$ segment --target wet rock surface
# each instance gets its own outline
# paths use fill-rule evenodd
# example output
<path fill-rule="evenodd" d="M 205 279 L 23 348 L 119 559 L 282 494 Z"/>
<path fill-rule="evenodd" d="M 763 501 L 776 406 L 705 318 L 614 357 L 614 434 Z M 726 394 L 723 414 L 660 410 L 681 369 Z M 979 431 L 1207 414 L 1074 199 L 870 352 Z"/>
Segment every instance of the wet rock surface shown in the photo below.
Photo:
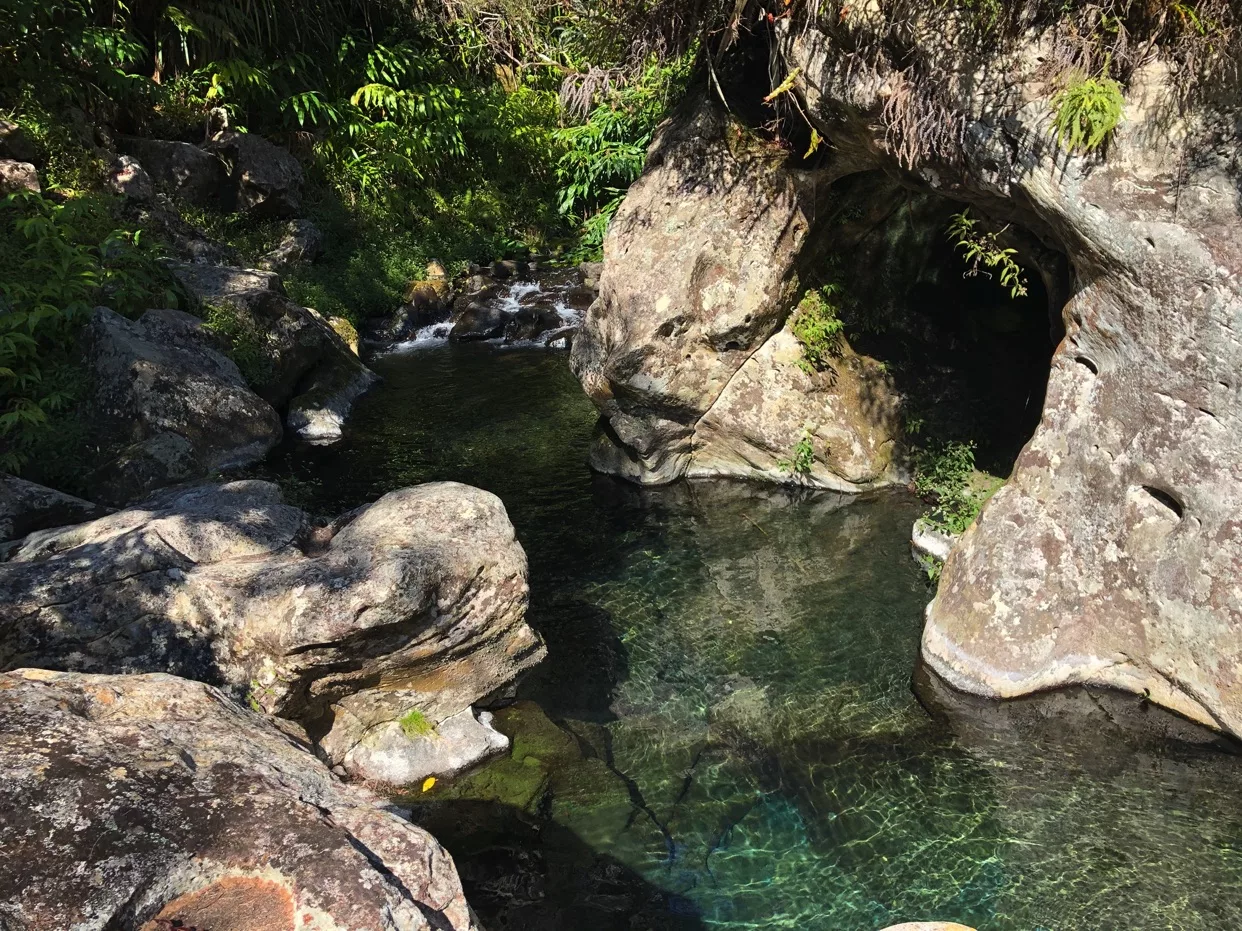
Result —
<path fill-rule="evenodd" d="M 0 841 L 6 854 L 0 874 L 0 924 L 22 931 L 58 927 L 160 931 L 170 928 L 318 929 L 383 928 L 404 931 L 470 931 L 476 927 L 451 857 L 429 834 L 383 808 L 371 794 L 339 783 L 302 740 L 205 685 L 165 675 L 91 676 L 26 670 L 0 675 L 0 749 L 6 764 L 0 783 Z"/>
<path fill-rule="evenodd" d="M 339 761 L 371 732 L 420 707 L 437 724 L 505 686 L 544 655 L 542 643 L 526 624 L 526 560 L 499 499 L 476 489 L 444 482 L 393 493 L 322 528 L 314 528 L 302 510 L 283 504 L 276 486 L 254 481 L 163 492 L 143 505 L 68 530 L 34 533 L 0 570 L 0 668 L 36 667 L 100 673 L 169 672 L 228 688 L 270 713 L 304 722 Z M 388 712 L 366 718 L 357 711 L 363 703 Z M 366 765 L 357 765 L 356 774 L 379 779 Z M 367 702 L 356 695 L 378 689 Z"/>

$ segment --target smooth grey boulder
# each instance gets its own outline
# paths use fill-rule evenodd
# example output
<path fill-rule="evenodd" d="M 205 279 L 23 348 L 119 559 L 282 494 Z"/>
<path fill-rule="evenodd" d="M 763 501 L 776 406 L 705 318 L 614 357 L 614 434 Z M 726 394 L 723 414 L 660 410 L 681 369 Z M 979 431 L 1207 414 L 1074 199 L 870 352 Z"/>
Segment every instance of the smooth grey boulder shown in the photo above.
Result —
<path fill-rule="evenodd" d="M 379 378 L 361 363 L 349 346 L 325 319 L 314 310 L 297 305 L 285 295 L 280 278 L 275 273 L 258 270 L 190 264 L 172 264 L 171 268 L 186 288 L 207 304 L 224 304 L 265 338 L 259 348 L 261 359 L 252 377 L 254 390 L 271 405 L 285 412 L 288 430 L 310 442 L 330 442 L 340 438 L 343 426 L 357 399 L 379 383 Z"/>
<path fill-rule="evenodd" d="M 201 207 L 220 207 L 228 176 L 225 164 L 215 155 L 189 143 L 123 136 L 116 142 L 121 153 L 136 158 L 147 172 L 159 190 Z"/>
<path fill-rule="evenodd" d="M 93 676 L 28 669 L 0 675 L 0 755 L 6 763 L 0 779 L 0 924 L 17 929 L 74 928 L 83 931 L 193 929 L 389 929 L 393 931 L 476 931 L 452 858 L 431 835 L 390 811 L 373 794 L 339 782 L 296 733 L 234 703 L 214 688 L 166 675 Z"/>
<path fill-rule="evenodd" d="M 23 192 L 30 193 L 40 193 L 42 189 L 37 169 L 34 164 L 8 159 L 0 159 L 0 196 Z"/>
<path fill-rule="evenodd" d="M 204 148 L 222 161 L 227 168 L 228 182 L 224 208 L 266 217 L 289 217 L 297 214 L 301 207 L 301 191 L 304 175 L 301 164 L 286 150 L 255 134 L 226 130 L 212 137 Z"/>
<path fill-rule="evenodd" d="M 509 740 L 493 728 L 491 715 L 487 712 L 476 715 L 474 709 L 467 707 L 436 720 L 420 710 L 417 696 L 407 696 L 400 692 L 372 692 L 361 693 L 337 704 L 333 730 L 321 743 L 322 750 L 330 759 L 337 760 L 349 775 L 381 783 L 401 786 L 421 783 L 427 776 L 454 776 L 509 748 Z"/>
<path fill-rule="evenodd" d="M 276 485 L 251 481 L 164 491 L 141 505 L 65 531 L 35 533 L 0 570 L 0 670 L 28 666 L 97 673 L 168 672 L 225 687 L 271 714 L 300 721 L 340 758 L 368 732 L 419 708 L 433 723 L 442 721 L 505 687 L 544 656 L 543 644 L 526 623 L 527 562 L 500 500 L 483 491 L 447 482 L 397 491 L 322 528 L 314 528 L 304 512 L 283 503 Z"/>
<path fill-rule="evenodd" d="M 97 308 L 86 328 L 86 357 L 94 386 L 93 404 L 100 421 L 96 428 L 115 444 L 135 447 L 97 472 L 90 482 L 104 503 L 123 504 L 167 483 L 203 476 L 217 470 L 239 467 L 261 460 L 282 438 L 280 419 L 272 407 L 249 389 L 235 363 L 212 347 L 212 341 L 197 318 L 172 310 L 151 310 L 138 321 L 130 321 L 105 308 Z"/>
<path fill-rule="evenodd" d="M 102 517 L 108 510 L 89 501 L 7 474 L 0 474 L 0 542 L 15 541 L 35 531 L 76 524 Z"/>

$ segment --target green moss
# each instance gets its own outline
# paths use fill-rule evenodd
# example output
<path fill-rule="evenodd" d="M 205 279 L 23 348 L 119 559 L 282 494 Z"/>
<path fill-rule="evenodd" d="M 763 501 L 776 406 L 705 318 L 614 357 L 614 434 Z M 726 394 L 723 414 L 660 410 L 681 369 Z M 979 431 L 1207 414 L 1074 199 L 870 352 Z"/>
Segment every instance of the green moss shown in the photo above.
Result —
<path fill-rule="evenodd" d="M 401 717 L 398 722 L 404 734 L 411 739 L 424 738 L 434 736 L 436 732 L 434 724 L 428 720 L 424 714 L 417 709 L 412 709 Z"/>

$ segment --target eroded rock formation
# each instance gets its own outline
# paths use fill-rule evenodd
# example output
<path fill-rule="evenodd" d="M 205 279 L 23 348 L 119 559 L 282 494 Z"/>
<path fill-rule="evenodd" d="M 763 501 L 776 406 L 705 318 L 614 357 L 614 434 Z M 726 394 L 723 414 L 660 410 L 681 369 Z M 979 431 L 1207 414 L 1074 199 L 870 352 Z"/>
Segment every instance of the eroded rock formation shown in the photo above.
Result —
<path fill-rule="evenodd" d="M 303 722 L 335 761 L 359 776 L 394 781 L 391 774 L 428 775 L 402 760 L 428 757 L 420 743 L 437 740 L 436 727 L 507 685 L 544 655 L 543 644 L 524 621 L 527 598 L 526 559 L 499 499 L 476 489 L 449 483 L 406 489 L 342 517 L 327 528 L 314 528 L 302 510 L 283 504 L 276 485 L 253 481 L 164 492 L 140 506 L 80 526 L 33 534 L 0 570 L 0 668 L 35 667 L 95 673 L 168 672 L 228 688 L 268 713 Z M 406 733 L 399 723 L 413 711 L 426 727 Z M 474 743 L 484 755 L 495 748 Z"/>
<path fill-rule="evenodd" d="M 686 475 L 727 473 L 771 478 L 770 461 L 798 421 L 852 431 L 869 467 L 850 473 L 818 456 L 814 476 L 841 489 L 884 480 L 882 430 L 831 410 L 832 388 L 811 393 L 782 375 L 777 361 L 791 304 L 806 282 L 799 266 L 841 237 L 822 227 L 822 200 L 840 177 L 879 168 L 914 191 L 942 196 L 1027 231 L 1043 248 L 1068 257 L 1071 288 L 1049 287 L 1066 329 L 1053 357 L 1042 421 L 1004 486 L 951 555 L 928 617 L 922 652 L 933 669 L 961 689 L 1002 698 L 1072 683 L 1118 686 L 1236 735 L 1242 733 L 1242 599 L 1236 582 L 1242 572 L 1242 485 L 1238 321 L 1242 315 L 1239 133 L 1227 108 L 1201 99 L 1179 107 L 1187 78 L 1154 61 L 1132 76 L 1123 121 L 1103 155 L 1066 154 L 1051 134 L 1053 84 L 1045 39 L 1033 33 L 1007 51 L 989 42 L 987 53 L 917 21 L 907 25 L 909 46 L 941 76 L 937 113 L 952 143 L 920 141 L 918 121 L 895 122 L 890 102 L 920 94 L 902 63 L 879 56 L 866 65 L 824 27 L 780 23 L 774 54 L 827 152 L 798 167 L 785 153 L 745 146 L 746 132 L 710 101 L 666 128 L 653 147 L 650 166 L 620 211 L 607 243 L 601 293 L 574 348 L 575 368 L 606 419 L 596 465 L 638 481 L 662 482 Z M 765 407 L 786 409 L 771 429 Z M 745 409 L 729 403 L 745 384 Z"/>
<path fill-rule="evenodd" d="M 262 716 L 239 707 L 214 688 L 166 675 L 94 676 L 23 670 L 0 675 L 0 751 L 6 764 L 0 780 L 0 839 L 6 868 L 0 871 L 0 924 L 15 929 L 79 928 L 85 931 L 124 928 L 158 931 L 168 928 L 390 929 L 394 931 L 472 931 L 476 926 L 450 855 L 428 833 L 388 811 L 370 793 L 338 782 L 292 729 L 287 733 Z"/>

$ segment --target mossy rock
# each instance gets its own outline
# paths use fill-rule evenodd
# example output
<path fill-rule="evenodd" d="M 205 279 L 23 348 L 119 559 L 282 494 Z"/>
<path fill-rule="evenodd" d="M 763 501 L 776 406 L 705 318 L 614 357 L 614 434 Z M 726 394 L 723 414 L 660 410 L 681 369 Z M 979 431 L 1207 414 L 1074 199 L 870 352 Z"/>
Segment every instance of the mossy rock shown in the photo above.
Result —
<path fill-rule="evenodd" d="M 575 737 L 552 721 L 535 702 L 521 701 L 494 712 L 493 726 L 501 733 L 510 738 L 512 743 L 511 758 L 519 763 L 532 758 L 549 768 L 582 760 L 583 753 Z"/>
<path fill-rule="evenodd" d="M 435 792 L 436 800 L 492 802 L 534 814 L 549 782 L 548 770 L 540 765 L 529 765 L 507 757 L 500 757 Z"/>

